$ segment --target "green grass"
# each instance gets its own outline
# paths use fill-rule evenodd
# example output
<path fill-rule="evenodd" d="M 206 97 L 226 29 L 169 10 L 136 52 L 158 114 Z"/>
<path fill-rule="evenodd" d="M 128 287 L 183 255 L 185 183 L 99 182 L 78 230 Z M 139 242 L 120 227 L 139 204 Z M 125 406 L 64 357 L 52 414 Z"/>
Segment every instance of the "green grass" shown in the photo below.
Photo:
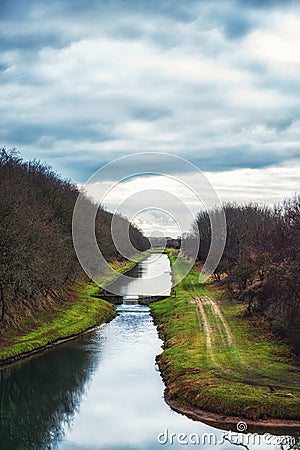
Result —
<path fill-rule="evenodd" d="M 93 282 L 85 283 L 79 280 L 74 287 L 71 294 L 72 300 L 67 300 L 63 303 L 55 305 L 51 311 L 41 311 L 33 326 L 32 321 L 24 321 L 22 325 L 23 331 L 9 330 L 2 339 L 0 349 L 0 363 L 1 363 L 40 348 L 44 347 L 57 341 L 63 339 L 79 334 L 93 327 L 102 323 L 107 322 L 116 316 L 115 306 L 104 300 L 96 297 L 100 287 Z M 132 261 L 124 263 L 115 262 L 110 265 L 119 273 L 123 273 L 131 269 L 142 257 Z M 103 285 L 111 282 L 118 274 L 103 276 Z"/>
<path fill-rule="evenodd" d="M 68 337 L 79 334 L 97 325 L 108 321 L 115 317 L 116 314 L 113 305 L 103 300 L 91 296 L 88 294 L 96 288 L 91 284 L 78 283 L 74 290 L 78 300 L 60 306 L 56 306 L 48 317 L 44 314 L 41 314 L 34 330 L 26 332 L 23 334 L 13 336 L 9 335 L 2 342 L 2 346 L 0 350 L 0 360 L 1 362 L 29 352 Z"/>
<path fill-rule="evenodd" d="M 266 323 L 258 318 L 249 319 L 242 314 L 246 305 L 222 299 L 222 295 L 211 284 L 203 285 L 198 284 L 199 272 L 194 268 L 176 288 L 176 295 L 151 305 L 151 309 L 160 334 L 164 342 L 164 351 L 159 357 L 159 362 L 166 385 L 166 398 L 175 401 L 185 407 L 191 406 L 220 414 L 242 416 L 250 419 L 271 418 L 300 420 L 300 371 L 299 360 L 293 355 L 289 346 L 273 334 Z M 195 296 L 204 299 L 205 295 L 217 303 L 221 310 L 223 320 L 216 314 L 212 305 L 204 300 L 202 313 L 197 305 L 191 301 Z M 207 344 L 203 313 L 208 321 L 211 332 L 211 347 Z M 170 259 L 173 264 L 176 254 L 170 253 Z M 228 340 L 228 329 L 232 336 L 232 342 Z"/>

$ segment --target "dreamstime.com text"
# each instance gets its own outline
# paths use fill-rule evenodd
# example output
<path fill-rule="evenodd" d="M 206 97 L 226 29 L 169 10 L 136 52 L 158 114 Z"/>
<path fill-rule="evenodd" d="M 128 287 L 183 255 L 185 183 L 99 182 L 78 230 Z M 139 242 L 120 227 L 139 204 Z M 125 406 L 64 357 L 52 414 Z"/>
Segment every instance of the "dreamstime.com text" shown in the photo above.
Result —
<path fill-rule="evenodd" d="M 255 445 L 283 446 L 287 446 L 291 450 L 296 444 L 296 438 L 289 436 L 275 436 L 268 433 L 263 434 L 249 433 L 246 434 L 237 432 L 227 431 L 223 431 L 221 435 L 212 432 L 194 433 L 187 434 L 185 433 L 176 433 L 166 429 L 164 431 L 158 434 L 157 439 L 158 443 L 163 446 L 166 445 L 209 445 L 214 446 L 229 443 L 236 445 L 250 446 Z"/>

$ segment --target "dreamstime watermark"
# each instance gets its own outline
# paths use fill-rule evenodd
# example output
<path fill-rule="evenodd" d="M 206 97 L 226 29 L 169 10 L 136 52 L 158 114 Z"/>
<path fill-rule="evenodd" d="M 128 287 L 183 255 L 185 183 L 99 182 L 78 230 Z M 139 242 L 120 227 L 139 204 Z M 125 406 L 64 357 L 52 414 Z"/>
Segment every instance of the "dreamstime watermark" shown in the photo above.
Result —
<path fill-rule="evenodd" d="M 81 266 L 89 277 L 101 287 L 104 273 L 108 277 L 113 277 L 118 274 L 125 282 L 129 281 L 130 277 L 116 273 L 106 259 L 98 245 L 96 237 L 95 224 L 99 204 L 106 205 L 106 200 L 116 188 L 122 189 L 130 179 L 145 179 L 150 176 L 158 180 L 167 179 L 171 185 L 177 184 L 180 188 L 173 192 L 168 186 L 168 182 L 163 183 L 159 182 L 150 188 L 144 188 L 142 184 L 137 192 L 129 192 L 124 200 L 124 188 L 122 192 L 122 198 L 116 206 L 111 222 L 111 237 L 118 252 L 128 260 L 143 256 L 144 253 L 134 248 L 129 235 L 130 227 L 128 222 L 135 219 L 142 211 L 156 210 L 158 214 L 165 214 L 173 219 L 177 226 L 179 235 L 184 234 L 183 217 L 188 218 L 191 224 L 194 220 L 196 215 L 192 212 L 186 197 L 187 191 L 193 198 L 193 203 L 197 205 L 198 210 L 203 209 L 207 211 L 210 220 L 211 236 L 211 243 L 207 258 L 204 264 L 198 282 L 203 282 L 213 273 L 221 258 L 224 250 L 226 239 L 226 222 L 225 215 L 220 198 L 212 185 L 198 167 L 184 159 L 173 155 L 149 152 L 131 155 L 117 159 L 102 167 L 93 174 L 83 188 L 75 204 L 72 227 L 74 247 Z M 173 286 L 179 283 L 189 272 L 193 266 L 198 254 L 200 240 L 198 232 L 194 230 L 192 244 L 190 239 L 182 239 L 180 253 L 173 267 L 174 273 L 179 274 L 173 282 Z M 160 295 L 162 289 L 164 274 L 152 277 L 152 295 Z M 91 186 L 98 203 L 89 201 L 86 194 L 90 192 Z M 115 294 L 113 285 L 106 288 L 111 292 Z M 188 254 L 188 259 L 180 257 Z M 124 215 L 129 221 L 124 221 Z M 191 173 L 191 177 L 186 176 Z"/>
<path fill-rule="evenodd" d="M 247 425 L 243 422 L 239 422 L 237 425 L 237 431 L 223 431 L 219 434 L 216 432 L 190 433 L 178 433 L 172 432 L 168 429 L 166 429 L 157 435 L 157 441 L 161 446 L 168 445 L 185 445 L 204 446 L 202 445 L 215 446 L 222 445 L 226 443 L 229 443 L 233 445 L 242 446 L 246 448 L 250 446 L 274 446 L 282 449 L 286 446 L 290 450 L 296 447 L 296 438 L 291 436 L 277 436 L 267 433 L 263 434 L 251 433 L 245 433 L 247 429 Z M 243 428 L 244 434 L 239 430 Z"/>

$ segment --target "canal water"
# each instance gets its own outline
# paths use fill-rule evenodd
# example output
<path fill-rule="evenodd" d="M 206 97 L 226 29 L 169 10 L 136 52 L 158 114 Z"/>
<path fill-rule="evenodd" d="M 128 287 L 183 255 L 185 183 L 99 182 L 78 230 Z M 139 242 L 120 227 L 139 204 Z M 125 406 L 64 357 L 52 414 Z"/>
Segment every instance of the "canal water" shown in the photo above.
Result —
<path fill-rule="evenodd" d="M 138 264 L 126 274 L 132 278 L 124 283 L 124 278 L 122 277 L 118 278 L 106 288 L 110 290 L 111 288 L 113 293 L 124 296 L 129 295 L 131 296 L 140 295 L 148 296 L 153 295 L 169 295 L 172 285 L 172 279 L 170 265 L 168 256 L 166 254 L 158 253 L 153 253 Z"/>
<path fill-rule="evenodd" d="M 262 435 L 260 442 L 254 441 L 244 435 L 230 436 L 222 431 L 199 422 L 195 422 L 171 410 L 164 401 L 163 396 L 164 386 L 154 359 L 161 351 L 162 343 L 153 324 L 148 307 L 139 305 L 122 306 L 118 308 L 119 315 L 111 322 L 72 341 L 68 342 L 25 361 L 0 371 L 0 450 L 39 450 L 50 449 L 73 450 L 154 450 L 162 448 L 177 449 L 185 448 L 220 449 L 224 450 L 245 448 L 254 449 L 280 449 L 280 444 L 265 442 Z M 169 262 L 165 260 L 164 272 L 169 275 Z M 243 446 L 235 444 L 244 438 Z M 281 448 L 293 448 L 288 443 Z M 136 271 L 142 276 L 144 270 Z"/>

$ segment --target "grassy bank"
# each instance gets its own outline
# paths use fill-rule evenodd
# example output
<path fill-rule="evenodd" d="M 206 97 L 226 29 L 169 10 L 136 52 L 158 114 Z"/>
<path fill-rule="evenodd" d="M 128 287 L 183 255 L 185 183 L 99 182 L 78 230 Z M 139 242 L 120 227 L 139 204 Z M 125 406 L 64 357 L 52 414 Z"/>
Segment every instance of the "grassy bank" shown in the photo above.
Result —
<path fill-rule="evenodd" d="M 27 355 L 36 350 L 44 348 L 59 341 L 78 335 L 95 326 L 109 321 L 116 316 L 115 306 L 95 296 L 100 288 L 92 282 L 86 283 L 81 281 L 76 283 L 73 289 L 66 292 L 64 301 L 52 302 L 51 308 L 41 312 L 32 320 L 24 320 L 21 329 L 8 330 L 3 334 L 0 344 L 0 364 L 5 364 Z M 123 273 L 131 269 L 142 258 L 138 258 L 136 261 L 124 262 L 113 262 L 112 267 L 119 273 Z M 104 275 L 103 280 L 104 284 L 111 282 L 116 273 L 113 277 L 110 273 L 109 277 Z"/>
<path fill-rule="evenodd" d="M 35 325 L 33 331 L 30 324 L 24 323 L 23 332 L 7 332 L 1 341 L 0 354 L 0 362 L 5 363 L 18 358 L 37 349 L 42 348 L 57 341 L 62 340 L 81 333 L 97 325 L 108 321 L 115 317 L 116 314 L 113 306 L 107 302 L 88 295 L 94 290 L 94 286 L 90 284 L 78 283 L 72 292 L 72 300 L 53 307 L 50 313 L 49 311 L 40 314 L 38 320 L 35 321 Z"/>
<path fill-rule="evenodd" d="M 249 319 L 242 314 L 246 306 L 227 299 L 211 285 L 198 285 L 199 272 L 193 269 L 189 274 L 176 288 L 176 295 L 151 305 L 151 309 L 161 337 L 164 341 L 164 351 L 159 357 L 159 363 L 166 386 L 166 399 L 188 409 L 194 408 L 220 414 L 226 416 L 237 416 L 255 420 L 271 418 L 287 420 L 300 420 L 300 370 L 299 361 L 292 353 L 290 347 L 274 335 L 266 323 L 257 318 Z M 171 255 L 171 261 L 175 260 L 175 255 Z"/>

